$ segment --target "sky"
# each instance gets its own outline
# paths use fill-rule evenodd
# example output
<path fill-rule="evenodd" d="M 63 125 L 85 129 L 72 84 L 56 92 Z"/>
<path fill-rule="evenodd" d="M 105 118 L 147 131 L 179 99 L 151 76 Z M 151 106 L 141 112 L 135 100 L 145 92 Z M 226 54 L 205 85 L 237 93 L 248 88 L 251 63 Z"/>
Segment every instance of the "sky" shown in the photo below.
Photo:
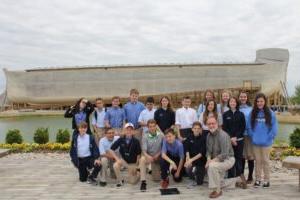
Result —
<path fill-rule="evenodd" d="M 300 0 L 294 0 L 229 0 L 225 1 L 215 0 L 165 0 L 161 1 L 149 0 L 28 0 L 0 0 L 0 68 L 6 68 L 10 70 L 21 70 L 30 68 L 41 67 L 115 64 L 127 64 L 193 62 L 207 63 L 214 62 L 251 62 L 255 60 L 255 50 L 263 48 L 285 48 L 289 50 L 290 58 L 288 69 L 287 83 L 289 94 L 293 94 L 295 85 L 300 83 Z M 0 76 L 0 93 L 5 87 L 5 78 L 1 69 Z"/>

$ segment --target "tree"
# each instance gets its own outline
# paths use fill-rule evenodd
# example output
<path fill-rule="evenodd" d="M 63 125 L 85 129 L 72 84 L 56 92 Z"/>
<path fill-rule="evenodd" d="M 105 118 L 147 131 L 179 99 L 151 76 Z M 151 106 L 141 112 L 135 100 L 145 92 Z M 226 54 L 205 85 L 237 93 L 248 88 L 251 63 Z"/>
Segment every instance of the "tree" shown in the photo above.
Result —
<path fill-rule="evenodd" d="M 295 88 L 295 96 L 294 94 L 291 98 L 291 101 L 295 104 L 300 104 L 300 85 L 297 85 Z"/>

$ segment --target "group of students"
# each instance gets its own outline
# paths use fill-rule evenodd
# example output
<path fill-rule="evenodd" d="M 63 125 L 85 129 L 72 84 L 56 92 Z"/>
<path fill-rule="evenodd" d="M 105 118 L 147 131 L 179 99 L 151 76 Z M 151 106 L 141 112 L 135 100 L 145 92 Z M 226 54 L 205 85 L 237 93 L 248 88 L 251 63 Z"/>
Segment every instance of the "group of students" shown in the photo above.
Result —
<path fill-rule="evenodd" d="M 204 100 L 199 106 L 197 111 L 191 107 L 191 97 L 185 96 L 182 100 L 182 108 L 173 111 L 170 100 L 167 96 L 161 97 L 159 107 L 155 110 L 153 97 L 148 97 L 145 105 L 138 100 L 139 92 L 134 88 L 130 92 L 130 101 L 120 108 L 120 97 L 112 97 L 112 107 L 105 108 L 102 98 L 97 98 L 94 105 L 84 98 L 80 99 L 77 103 L 66 111 L 65 117 L 72 118 L 73 135 L 70 153 L 72 162 L 79 171 L 79 181 L 97 184 L 96 178 L 100 172 L 100 186 L 107 186 L 108 169 L 111 178 L 116 179 L 116 187 L 123 187 L 124 179 L 121 174 L 121 169 L 126 169 L 128 173 L 128 183 L 135 184 L 140 180 L 140 191 L 147 191 L 146 173 L 150 173 L 153 181 L 161 181 L 161 187 L 164 189 L 168 188 L 170 174 L 175 182 L 181 182 L 183 175 L 190 178 L 189 188 L 203 184 L 204 176 L 208 174 L 208 182 L 211 189 L 210 198 L 215 198 L 222 195 L 222 187 L 236 187 L 247 188 L 247 184 L 251 184 L 253 180 L 254 162 L 255 164 L 255 179 L 254 186 L 266 188 L 270 187 L 270 176 L 269 155 L 272 143 L 277 133 L 277 121 L 275 115 L 268 106 L 266 96 L 260 92 L 256 95 L 253 106 L 249 103 L 247 92 L 241 91 L 237 99 L 228 91 L 224 91 L 221 96 L 221 103 L 217 104 L 213 91 L 207 90 L 204 95 Z M 245 163 L 247 160 L 249 169 L 248 178 L 244 176 Z"/>

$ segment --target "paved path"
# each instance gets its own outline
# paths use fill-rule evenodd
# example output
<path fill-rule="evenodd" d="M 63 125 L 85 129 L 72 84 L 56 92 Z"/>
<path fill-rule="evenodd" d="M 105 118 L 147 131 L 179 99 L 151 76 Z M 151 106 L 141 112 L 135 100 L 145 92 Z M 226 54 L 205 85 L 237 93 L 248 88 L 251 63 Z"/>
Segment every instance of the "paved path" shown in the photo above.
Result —
<path fill-rule="evenodd" d="M 139 191 L 139 185 L 132 186 L 127 184 L 123 188 L 119 189 L 115 188 L 113 183 L 104 188 L 98 186 L 94 186 L 79 182 L 76 169 L 72 166 L 69 160 L 68 154 L 12 154 L 0 159 L 0 199 L 20 199 L 24 200 L 31 199 L 70 199 L 74 200 L 79 199 L 104 199 L 108 200 L 113 199 L 137 199 L 141 200 L 148 199 L 152 200 L 157 199 L 207 199 L 209 191 L 206 185 L 192 189 L 186 189 L 186 180 L 177 186 L 181 193 L 180 195 L 170 196 L 161 196 L 159 192 L 159 185 L 152 182 L 148 184 L 148 191 L 144 193 Z M 297 171 L 283 170 L 277 170 L 280 172 L 272 173 L 271 189 L 256 189 L 250 186 L 248 190 L 236 189 L 227 190 L 222 193 L 224 194 L 220 199 L 241 200 L 250 199 L 271 200 L 286 199 L 290 200 L 295 199 L 300 199 L 300 194 L 298 191 L 298 178 Z"/>

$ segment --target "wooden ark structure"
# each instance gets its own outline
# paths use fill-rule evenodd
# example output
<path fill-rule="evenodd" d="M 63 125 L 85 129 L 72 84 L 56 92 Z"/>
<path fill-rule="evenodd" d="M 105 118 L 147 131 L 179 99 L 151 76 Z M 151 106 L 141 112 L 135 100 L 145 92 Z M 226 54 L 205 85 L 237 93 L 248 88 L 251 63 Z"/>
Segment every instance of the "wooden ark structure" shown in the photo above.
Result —
<path fill-rule="evenodd" d="M 161 96 L 168 95 L 175 107 L 179 106 L 183 96 L 188 95 L 192 97 L 193 105 L 196 106 L 202 101 L 205 89 L 213 89 L 218 99 L 221 91 L 225 89 L 230 90 L 233 94 L 237 94 L 242 90 L 248 90 L 251 100 L 257 91 L 261 91 L 267 94 L 269 98 L 269 104 L 274 105 L 281 105 L 285 104 L 285 98 L 287 95 L 285 86 L 286 82 L 289 53 L 287 49 L 261 49 L 256 51 L 256 61 L 249 63 L 213 63 L 209 64 L 199 63 L 165 64 L 133 65 L 97 66 L 40 68 L 30 69 L 23 71 L 11 71 L 4 69 L 7 82 L 5 91 L 1 96 L 0 101 L 2 108 L 9 109 L 22 109 L 26 108 L 37 109 L 50 109 L 52 110 L 63 109 L 68 106 L 73 105 L 75 101 L 81 97 L 85 97 L 92 101 L 97 97 L 102 97 L 108 105 L 112 96 L 120 96 L 124 104 L 128 99 L 130 88 L 135 88 L 140 91 L 141 101 L 145 100 L 149 96 L 153 96 L 158 103 Z"/>

